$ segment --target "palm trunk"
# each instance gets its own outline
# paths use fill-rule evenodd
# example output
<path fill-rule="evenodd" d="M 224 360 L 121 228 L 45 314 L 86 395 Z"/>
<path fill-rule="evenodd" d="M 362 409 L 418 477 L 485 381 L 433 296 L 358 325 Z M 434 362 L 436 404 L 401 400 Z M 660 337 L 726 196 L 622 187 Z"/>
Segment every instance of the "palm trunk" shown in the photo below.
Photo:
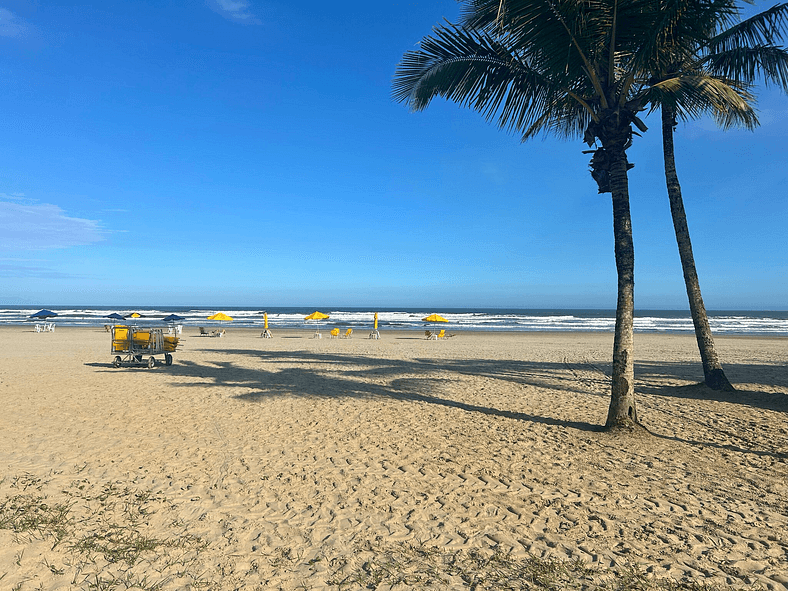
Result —
<path fill-rule="evenodd" d="M 634 393 L 634 340 L 633 331 L 634 309 L 634 253 L 628 191 L 627 161 L 624 149 L 613 149 L 608 151 L 611 157 L 610 170 L 610 186 L 612 194 L 615 255 L 618 280 L 618 291 L 613 356 L 613 373 L 611 399 L 606 424 L 607 428 L 630 426 L 638 423 L 637 411 Z"/>
<path fill-rule="evenodd" d="M 715 350 L 707 315 L 700 289 L 680 187 L 675 167 L 673 133 L 675 122 L 674 114 L 670 109 L 662 107 L 662 127 L 665 174 L 671 211 L 691 314 L 702 362 L 706 385 L 715 390 L 733 391 L 734 389 L 725 375 Z"/>

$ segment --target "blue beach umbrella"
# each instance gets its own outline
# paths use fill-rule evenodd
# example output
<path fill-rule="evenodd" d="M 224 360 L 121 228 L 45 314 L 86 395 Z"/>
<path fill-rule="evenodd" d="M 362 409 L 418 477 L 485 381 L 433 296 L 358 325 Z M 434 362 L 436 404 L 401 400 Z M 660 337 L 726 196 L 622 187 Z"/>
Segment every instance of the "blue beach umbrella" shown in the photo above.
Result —
<path fill-rule="evenodd" d="M 175 314 L 172 314 L 167 316 L 162 319 L 163 322 L 174 322 L 178 321 L 183 320 L 186 318 Z"/>
<path fill-rule="evenodd" d="M 58 314 L 53 312 L 45 309 L 31 315 L 30 318 L 40 319 L 44 319 L 58 316 Z"/>
<path fill-rule="evenodd" d="M 119 320 L 121 321 L 125 319 L 123 316 L 117 313 L 113 313 L 106 316 L 104 317 L 106 318 L 115 320 Z"/>

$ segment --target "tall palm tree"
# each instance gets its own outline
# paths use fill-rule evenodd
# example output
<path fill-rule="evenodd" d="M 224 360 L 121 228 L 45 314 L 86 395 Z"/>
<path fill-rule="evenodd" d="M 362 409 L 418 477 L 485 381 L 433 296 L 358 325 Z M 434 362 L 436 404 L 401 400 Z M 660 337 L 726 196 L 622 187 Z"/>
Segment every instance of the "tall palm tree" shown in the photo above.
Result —
<path fill-rule="evenodd" d="M 751 130 L 759 123 L 752 107 L 753 98 L 748 90 L 758 76 L 768 83 L 777 83 L 785 89 L 788 85 L 788 52 L 774 44 L 781 40 L 788 13 L 788 4 L 779 4 L 746 20 L 731 24 L 739 14 L 738 6 L 729 6 L 722 10 L 718 6 L 704 5 L 688 19 L 684 19 L 691 29 L 675 33 L 660 49 L 662 59 L 657 61 L 651 82 L 654 88 L 650 96 L 652 107 L 661 109 L 664 164 L 669 201 L 688 298 L 703 368 L 705 384 L 715 390 L 735 390 L 725 374 L 716 352 L 700 288 L 681 191 L 675 164 L 674 145 L 674 129 L 679 118 L 685 120 L 710 111 L 722 128 L 737 125 Z M 721 100 L 721 95 L 728 99 L 737 94 L 742 100 Z M 692 94 L 690 100 L 681 100 L 683 94 Z M 662 94 L 663 87 L 669 87 L 674 91 Z M 684 87 L 688 93 L 676 92 L 678 87 Z M 697 92 L 702 86 L 712 90 L 706 92 Z M 734 89 L 734 94 L 726 93 L 725 89 Z"/>
<path fill-rule="evenodd" d="M 433 30 L 433 35 L 423 39 L 419 50 L 405 52 L 394 76 L 393 96 L 416 110 L 423 110 L 439 95 L 479 111 L 491 120 L 496 119 L 500 127 L 519 131 L 524 141 L 540 133 L 551 133 L 564 137 L 582 137 L 590 146 L 597 145 L 591 164 L 600 192 L 612 193 L 615 262 L 618 280 L 611 400 L 605 425 L 610 428 L 638 424 L 634 385 L 634 253 L 629 202 L 627 149 L 632 145 L 633 125 L 643 132 L 646 128 L 637 115 L 646 105 L 639 76 L 645 55 L 643 39 L 649 39 L 657 13 L 654 6 L 637 0 L 599 0 L 592 3 L 573 0 L 466 0 L 463 27 L 448 23 Z"/>

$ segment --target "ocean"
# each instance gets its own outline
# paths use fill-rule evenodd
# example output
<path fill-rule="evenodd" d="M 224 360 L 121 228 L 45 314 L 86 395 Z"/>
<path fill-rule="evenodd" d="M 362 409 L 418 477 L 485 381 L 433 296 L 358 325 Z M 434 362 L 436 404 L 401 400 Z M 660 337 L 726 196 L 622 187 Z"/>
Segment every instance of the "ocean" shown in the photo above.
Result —
<path fill-rule="evenodd" d="M 341 307 L 319 310 L 330 315 L 330 319 L 322 322 L 322 326 L 350 327 L 360 330 L 371 329 L 374 311 L 379 313 L 379 330 L 422 330 L 429 327 L 420 319 L 436 312 L 447 319 L 448 323 L 441 323 L 440 328 L 456 331 L 579 331 L 610 332 L 614 330 L 615 310 L 523 309 L 496 309 L 351 308 Z M 267 309 L 270 329 L 314 328 L 314 322 L 305 322 L 304 317 L 315 310 L 307 308 L 265 308 L 245 307 L 215 308 L 167 306 L 127 309 L 103 306 L 70 307 L 65 305 L 46 308 L 58 314 L 49 321 L 66 326 L 101 326 L 112 321 L 106 318 L 107 314 L 116 313 L 127 316 L 137 311 L 143 317 L 128 321 L 141 325 L 162 325 L 162 318 L 172 313 L 185 318 L 178 323 L 190 326 L 214 327 L 218 325 L 259 328 L 263 327 L 263 312 Z M 709 319 L 713 333 L 719 335 L 753 335 L 788 336 L 788 311 L 708 311 Z M 670 333 L 693 333 L 693 326 L 689 311 L 653 310 L 636 311 L 635 332 Z M 42 309 L 23 306 L 0 307 L 0 325 L 26 325 L 36 322 L 29 316 Z M 207 320 L 208 316 L 220 311 L 229 314 L 235 320 L 223 323 Z"/>

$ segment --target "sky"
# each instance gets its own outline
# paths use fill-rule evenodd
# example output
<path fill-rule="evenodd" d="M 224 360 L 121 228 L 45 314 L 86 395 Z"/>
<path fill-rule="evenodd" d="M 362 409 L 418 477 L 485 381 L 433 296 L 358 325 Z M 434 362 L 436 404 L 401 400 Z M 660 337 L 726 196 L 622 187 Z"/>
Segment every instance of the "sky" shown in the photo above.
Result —
<path fill-rule="evenodd" d="M 469 109 L 438 99 L 418 114 L 391 99 L 391 80 L 400 58 L 443 20 L 457 21 L 460 6 L 453 0 L 344 1 L 203 0 L 72 2 L 28 0 L 0 1 L 0 305 L 408 307 L 616 308 L 611 195 L 597 195 L 582 142 L 541 137 L 524 143 Z M 758 108 L 762 126 L 755 131 L 719 131 L 709 119 L 678 125 L 676 159 L 706 308 L 788 310 L 788 167 L 788 97 L 772 89 L 760 89 Z M 636 265 L 636 307 L 640 309 L 688 309 L 665 187 L 658 116 L 649 116 L 649 130 L 630 150 L 630 190 Z"/>

